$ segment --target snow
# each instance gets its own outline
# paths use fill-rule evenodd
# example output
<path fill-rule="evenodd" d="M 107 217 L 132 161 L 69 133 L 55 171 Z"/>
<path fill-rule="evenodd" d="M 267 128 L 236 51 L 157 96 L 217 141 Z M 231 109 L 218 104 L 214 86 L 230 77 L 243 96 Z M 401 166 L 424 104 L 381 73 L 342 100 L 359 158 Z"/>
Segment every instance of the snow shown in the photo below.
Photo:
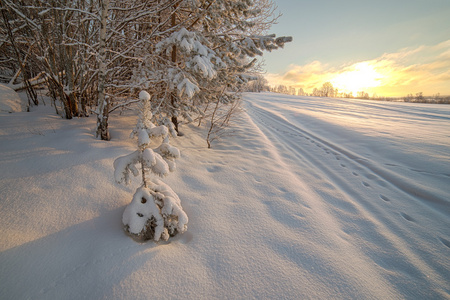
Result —
<path fill-rule="evenodd" d="M 149 101 L 151 97 L 149 93 L 143 90 L 139 93 L 139 99 L 143 101 Z"/>
<path fill-rule="evenodd" d="M 146 149 L 144 148 L 150 144 L 150 140 L 149 135 L 145 129 L 140 129 L 138 135 L 138 147 L 141 148 Z"/>
<path fill-rule="evenodd" d="M 152 127 L 147 129 L 147 133 L 150 138 L 161 137 L 166 137 L 169 133 L 169 131 L 167 127 L 162 125 L 160 126 L 155 126 L 155 125 L 151 123 L 150 125 L 155 127 Z"/>
<path fill-rule="evenodd" d="M 179 97 L 183 97 L 184 94 L 188 99 L 191 99 L 194 95 L 200 91 L 199 87 L 191 82 L 188 78 L 184 78 L 177 86 L 178 94 Z"/>
<path fill-rule="evenodd" d="M 19 112 L 24 111 L 24 105 L 18 93 L 9 87 L 5 85 L 0 83 L 0 93 L 2 96 L 2 98 L 0 102 L 0 112 L 9 112 L 7 113 Z"/>
<path fill-rule="evenodd" d="M 158 232 L 158 236 L 157 241 L 162 234 L 164 227 L 164 221 L 160 213 L 160 209 L 156 205 L 154 197 L 151 194 L 149 190 L 143 187 L 137 188 L 137 190 L 130 205 L 126 207 L 123 216 L 123 224 L 130 226 L 130 232 L 137 234 L 144 228 L 145 222 L 152 217 L 156 218 L 156 224 L 157 222 L 156 230 L 154 230 Z M 136 214 L 142 212 L 144 213 L 140 215 L 142 218 L 135 218 Z M 146 199 L 145 202 L 140 199 Z"/>
<path fill-rule="evenodd" d="M 181 152 L 176 171 L 163 179 L 176 193 L 189 221 L 188 230 L 164 242 L 139 244 L 124 234 L 121 222 L 124 209 L 131 201 L 140 178 L 131 177 L 132 184 L 126 187 L 115 183 L 113 162 L 117 158 L 135 150 L 137 140 L 129 139 L 129 133 L 136 123 L 136 116 L 130 112 L 110 118 L 111 142 L 94 139 L 95 118 L 62 119 L 48 106 L 31 107 L 31 112 L 0 113 L 0 296 L 5 299 L 252 299 L 450 299 L 450 180 L 450 106 L 425 104 L 377 102 L 359 100 L 299 97 L 264 93 L 245 95 L 244 110 L 238 117 L 232 134 L 207 149 L 203 131 L 192 125 L 183 126 L 185 136 L 170 141 Z"/>
<path fill-rule="evenodd" d="M 125 183 L 127 186 L 131 181 L 130 174 L 133 174 L 135 177 L 139 175 L 139 171 L 135 165 L 138 164 L 140 151 L 138 149 L 132 153 L 119 157 L 115 160 L 113 164 L 114 168 L 114 177 L 117 183 Z M 154 165 L 151 162 L 150 165 Z"/>

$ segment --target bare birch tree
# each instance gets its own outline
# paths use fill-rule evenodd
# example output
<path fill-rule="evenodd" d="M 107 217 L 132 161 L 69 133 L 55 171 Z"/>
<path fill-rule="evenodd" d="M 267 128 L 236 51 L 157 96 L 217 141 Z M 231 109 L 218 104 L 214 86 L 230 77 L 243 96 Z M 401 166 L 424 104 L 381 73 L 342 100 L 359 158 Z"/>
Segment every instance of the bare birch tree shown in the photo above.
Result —
<path fill-rule="evenodd" d="M 108 16 L 109 0 L 100 0 L 101 10 L 101 24 L 99 38 L 99 58 L 98 93 L 97 121 L 97 128 L 96 135 L 103 140 L 110 140 L 110 137 L 108 129 L 108 123 L 109 109 L 110 103 L 109 98 L 105 97 L 105 87 L 106 75 L 107 71 L 106 56 L 106 29 Z"/>

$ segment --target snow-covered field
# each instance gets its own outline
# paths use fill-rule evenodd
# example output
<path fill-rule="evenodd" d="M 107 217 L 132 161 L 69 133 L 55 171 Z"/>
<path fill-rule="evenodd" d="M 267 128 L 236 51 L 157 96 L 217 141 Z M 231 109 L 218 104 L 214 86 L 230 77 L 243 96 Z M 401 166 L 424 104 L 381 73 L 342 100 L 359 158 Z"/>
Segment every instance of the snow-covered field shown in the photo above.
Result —
<path fill-rule="evenodd" d="M 450 299 L 450 106 L 300 97 L 263 93 L 245 95 L 244 111 L 239 115 L 232 135 L 207 149 L 202 132 L 192 124 L 181 128 L 186 135 L 170 142 L 181 150 L 183 156 L 177 161 L 178 170 L 164 180 L 178 193 L 189 219 L 188 231 L 166 242 L 138 244 L 124 234 L 121 225 L 121 216 L 139 183 L 137 178 L 128 188 L 114 183 L 113 160 L 135 149 L 134 141 L 127 138 L 137 119 L 131 114 L 111 120 L 111 142 L 105 142 L 94 139 L 95 118 L 63 120 L 48 106 L 34 107 L 30 113 L 0 113 L 0 299 L 380 299 Z"/>

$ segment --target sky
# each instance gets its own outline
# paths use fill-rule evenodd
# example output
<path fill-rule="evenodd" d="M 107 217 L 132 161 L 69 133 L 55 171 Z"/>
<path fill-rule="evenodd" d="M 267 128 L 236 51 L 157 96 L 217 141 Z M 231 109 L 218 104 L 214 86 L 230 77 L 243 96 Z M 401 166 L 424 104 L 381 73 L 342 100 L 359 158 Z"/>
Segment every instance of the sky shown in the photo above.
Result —
<path fill-rule="evenodd" d="M 273 25 L 270 31 L 278 36 L 293 36 L 293 42 L 286 44 L 283 49 L 264 54 L 265 68 L 267 72 L 265 76 L 271 86 L 282 84 L 303 89 L 310 94 L 314 87 L 320 88 L 324 82 L 330 82 L 342 92 L 352 92 L 354 96 L 359 91 L 364 91 L 372 95 L 393 97 L 422 92 L 425 95 L 450 95 L 450 0 L 379 0 L 375 1 L 359 0 L 272 0 L 282 14 L 277 24 Z"/>

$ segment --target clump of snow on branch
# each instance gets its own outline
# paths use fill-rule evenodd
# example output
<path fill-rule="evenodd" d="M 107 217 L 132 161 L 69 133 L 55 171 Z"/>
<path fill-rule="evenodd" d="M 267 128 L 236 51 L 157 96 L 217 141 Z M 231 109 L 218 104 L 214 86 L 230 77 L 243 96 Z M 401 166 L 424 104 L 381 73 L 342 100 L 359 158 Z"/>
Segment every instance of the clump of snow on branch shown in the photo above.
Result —
<path fill-rule="evenodd" d="M 139 95 L 141 102 L 139 119 L 130 137 L 137 137 L 137 150 L 130 154 L 117 158 L 114 162 L 114 176 L 117 183 L 129 184 L 131 182 L 130 175 L 137 176 L 142 175 L 142 185 L 136 191 L 131 202 L 124 211 L 122 220 L 125 232 L 137 241 L 143 241 L 151 239 L 155 241 L 166 240 L 171 236 L 186 231 L 188 218 L 182 208 L 179 197 L 172 189 L 157 178 L 165 176 L 176 169 L 175 159 L 180 158 L 180 151 L 169 143 L 169 129 L 164 125 L 156 126 L 150 121 L 151 115 L 150 95 L 143 90 Z M 155 140 L 161 140 L 160 145 L 153 149 L 149 147 Z"/>
<path fill-rule="evenodd" d="M 191 74 L 194 74 L 208 80 L 214 79 L 217 75 L 218 70 L 228 67 L 215 52 L 205 45 L 207 41 L 194 32 L 191 32 L 182 27 L 179 31 L 175 32 L 169 37 L 160 42 L 156 46 L 156 53 L 164 53 L 169 54 L 175 45 L 184 55 L 185 61 L 186 71 L 178 69 L 170 69 L 168 73 L 168 77 L 171 81 L 176 89 L 179 97 L 189 99 L 193 98 L 200 90 L 199 85 Z"/>
<path fill-rule="evenodd" d="M 195 94 L 196 93 L 200 91 L 199 87 L 191 82 L 188 78 L 184 78 L 177 86 L 178 94 L 180 98 L 184 95 L 189 99 L 193 97 Z"/>
<path fill-rule="evenodd" d="M 243 39 L 239 44 L 240 48 L 246 55 L 250 57 L 254 57 L 255 55 L 262 56 L 263 54 L 262 50 L 270 51 L 275 50 L 279 48 L 283 48 L 285 43 L 292 41 L 292 37 L 280 37 L 276 38 L 274 34 L 270 35 L 262 36 L 250 36 Z"/>

